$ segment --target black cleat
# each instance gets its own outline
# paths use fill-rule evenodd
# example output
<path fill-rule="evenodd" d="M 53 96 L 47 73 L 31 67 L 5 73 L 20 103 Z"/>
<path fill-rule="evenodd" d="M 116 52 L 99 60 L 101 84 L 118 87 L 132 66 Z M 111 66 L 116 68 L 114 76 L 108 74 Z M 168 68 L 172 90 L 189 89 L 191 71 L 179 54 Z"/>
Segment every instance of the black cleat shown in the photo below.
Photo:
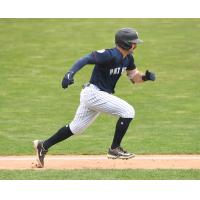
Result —
<path fill-rule="evenodd" d="M 136 156 L 132 153 L 130 153 L 124 150 L 123 149 L 122 147 L 118 147 L 114 149 L 109 148 L 109 150 L 107 156 L 109 159 L 129 159 L 134 157 Z"/>
<path fill-rule="evenodd" d="M 34 147 L 36 151 L 38 165 L 36 166 L 39 168 L 43 168 L 44 166 L 44 160 L 45 156 L 48 151 L 49 150 L 45 150 L 43 146 L 43 141 L 38 140 L 34 140 L 33 143 L 34 143 Z"/>

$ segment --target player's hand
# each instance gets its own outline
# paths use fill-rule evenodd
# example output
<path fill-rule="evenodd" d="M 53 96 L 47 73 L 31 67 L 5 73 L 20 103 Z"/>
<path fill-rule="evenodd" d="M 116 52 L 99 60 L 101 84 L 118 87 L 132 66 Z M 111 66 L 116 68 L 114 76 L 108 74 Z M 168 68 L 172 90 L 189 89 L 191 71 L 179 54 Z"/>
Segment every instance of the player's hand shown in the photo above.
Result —
<path fill-rule="evenodd" d="M 70 85 L 74 83 L 73 74 L 72 72 L 67 72 L 69 73 L 66 73 L 62 81 L 62 88 L 64 89 L 68 87 Z"/>
<path fill-rule="evenodd" d="M 142 76 L 143 81 L 149 81 L 147 80 L 155 81 L 156 77 L 154 73 L 147 70 L 146 71 L 145 75 Z"/>

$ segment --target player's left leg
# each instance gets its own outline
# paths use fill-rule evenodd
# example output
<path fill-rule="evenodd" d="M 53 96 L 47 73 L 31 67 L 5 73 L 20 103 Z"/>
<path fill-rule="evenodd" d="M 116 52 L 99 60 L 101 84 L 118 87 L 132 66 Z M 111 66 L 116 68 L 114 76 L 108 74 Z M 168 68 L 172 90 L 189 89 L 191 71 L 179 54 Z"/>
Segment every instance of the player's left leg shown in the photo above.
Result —
<path fill-rule="evenodd" d="M 116 125 L 114 137 L 112 142 L 111 149 L 114 149 L 120 146 L 122 140 L 125 134 L 126 133 L 130 123 L 132 120 L 132 118 L 122 118 L 120 117 L 117 122 Z"/>
<path fill-rule="evenodd" d="M 93 90 L 93 97 L 91 94 L 91 98 L 85 99 L 85 103 L 89 108 L 97 110 L 97 111 L 107 113 L 112 115 L 119 116 L 119 118 L 116 125 L 115 132 L 112 144 L 110 150 L 109 148 L 108 157 L 111 158 L 116 158 L 127 159 L 135 156 L 133 154 L 123 150 L 120 145 L 123 138 L 125 134 L 126 133 L 130 123 L 134 117 L 135 115 L 135 111 L 133 107 L 125 101 L 115 96 L 102 91 Z"/>
<path fill-rule="evenodd" d="M 131 122 L 133 118 L 121 118 L 121 116 L 117 122 L 115 130 L 115 134 L 114 135 L 112 144 L 108 151 L 108 158 L 112 158 L 114 159 L 118 158 L 123 159 L 127 159 L 131 158 L 135 156 L 133 153 L 130 153 L 124 150 L 121 146 L 121 142 L 125 134 L 126 133 L 130 123 Z"/>

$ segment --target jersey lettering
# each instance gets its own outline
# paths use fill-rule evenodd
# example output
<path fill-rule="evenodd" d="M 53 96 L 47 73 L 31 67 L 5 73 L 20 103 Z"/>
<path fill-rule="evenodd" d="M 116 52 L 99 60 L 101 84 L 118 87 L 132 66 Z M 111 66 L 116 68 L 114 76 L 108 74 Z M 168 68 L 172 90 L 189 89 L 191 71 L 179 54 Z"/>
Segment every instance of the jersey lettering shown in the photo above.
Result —
<path fill-rule="evenodd" d="M 95 51 L 92 53 L 92 57 L 94 60 L 95 65 L 89 82 L 95 85 L 103 91 L 105 91 L 109 93 L 115 93 L 114 89 L 116 84 L 120 77 L 122 72 L 126 70 L 131 70 L 137 68 L 134 64 L 134 60 L 132 55 L 128 55 L 126 58 L 122 58 L 120 51 L 115 47 L 115 48 L 110 49 L 106 49 Z"/>
<path fill-rule="evenodd" d="M 110 75 L 115 75 L 120 73 L 120 67 L 116 67 L 118 68 L 114 68 L 110 69 Z"/>

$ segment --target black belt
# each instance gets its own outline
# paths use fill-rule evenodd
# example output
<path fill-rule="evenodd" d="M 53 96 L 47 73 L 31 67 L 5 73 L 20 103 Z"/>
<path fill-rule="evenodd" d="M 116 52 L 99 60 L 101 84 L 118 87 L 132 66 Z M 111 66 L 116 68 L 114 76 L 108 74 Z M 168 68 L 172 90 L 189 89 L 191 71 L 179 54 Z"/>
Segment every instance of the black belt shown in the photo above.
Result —
<path fill-rule="evenodd" d="M 82 87 L 83 89 L 90 86 L 90 83 L 85 83 L 87 84 L 83 84 Z"/>
<path fill-rule="evenodd" d="M 103 91 L 105 90 L 100 89 L 99 87 L 95 85 L 90 83 L 85 83 L 87 84 L 83 84 L 82 87 L 83 89 L 90 86 L 91 85 L 95 86 L 98 90 Z M 106 91 L 104 92 L 106 92 L 110 94 L 114 94 L 110 92 L 110 93 Z"/>

